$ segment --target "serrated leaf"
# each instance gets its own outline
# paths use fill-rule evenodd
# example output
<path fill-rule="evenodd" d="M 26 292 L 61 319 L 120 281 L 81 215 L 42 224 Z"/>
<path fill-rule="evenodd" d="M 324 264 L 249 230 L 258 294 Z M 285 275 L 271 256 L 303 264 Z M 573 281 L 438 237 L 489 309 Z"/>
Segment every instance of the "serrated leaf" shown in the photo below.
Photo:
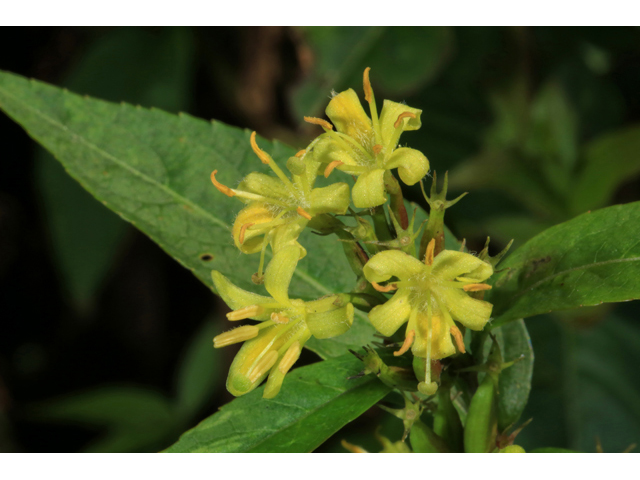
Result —
<path fill-rule="evenodd" d="M 210 270 L 217 269 L 242 288 L 256 290 L 250 279 L 258 266 L 258 256 L 241 256 L 231 241 L 230 226 L 242 204 L 215 190 L 209 179 L 211 171 L 218 168 L 220 182 L 233 185 L 253 170 L 266 171 L 249 146 L 249 133 L 217 122 L 209 123 L 187 115 L 174 116 L 158 110 L 116 104 L 78 96 L 49 85 L 0 71 L 0 107 L 25 128 L 29 134 L 57 157 L 71 175 L 98 199 L 152 238 L 166 251 L 212 289 Z M 356 276 L 344 273 L 350 271 L 337 238 L 319 237 L 305 231 L 300 240 L 310 253 L 299 264 L 289 290 L 292 297 L 309 299 L 332 293 L 351 290 Z M 358 313 L 351 331 L 335 340 L 323 340 L 320 355 L 327 356 L 343 354 L 346 347 L 358 347 L 371 340 L 373 331 L 364 314 Z M 291 147 L 259 140 L 260 145 L 281 161 L 294 153 Z"/>
<path fill-rule="evenodd" d="M 277 397 L 269 400 L 262 398 L 262 387 L 223 406 L 220 411 L 185 433 L 167 452 L 310 452 L 343 426 L 358 417 L 391 391 L 372 374 L 359 379 L 347 379 L 362 370 L 362 363 L 349 354 L 297 369 L 289 373 Z"/>
<path fill-rule="evenodd" d="M 493 276 L 492 281 L 494 287 L 487 299 L 494 304 L 495 326 L 517 318 L 524 318 L 557 310 L 596 305 L 606 302 L 619 302 L 640 298 L 640 202 L 610 207 L 582 215 L 546 230 L 512 253 L 500 266 L 502 272 Z"/>

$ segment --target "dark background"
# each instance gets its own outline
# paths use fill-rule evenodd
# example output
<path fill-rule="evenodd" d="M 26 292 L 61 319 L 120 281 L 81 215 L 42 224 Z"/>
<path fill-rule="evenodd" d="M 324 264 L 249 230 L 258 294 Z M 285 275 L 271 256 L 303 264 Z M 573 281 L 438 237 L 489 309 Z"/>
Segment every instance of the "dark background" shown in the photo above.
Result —
<path fill-rule="evenodd" d="M 426 153 L 437 172 L 450 171 L 452 193 L 470 190 L 472 194 L 447 213 L 447 224 L 475 251 L 480 250 L 488 234 L 496 251 L 514 237 L 516 248 L 543 229 L 582 213 L 587 207 L 569 202 L 572 185 L 591 158 L 588 153 L 604 138 L 614 138 L 612 150 L 604 149 L 603 169 L 623 151 L 625 171 L 597 207 L 640 200 L 640 29 L 630 28 L 261 28 L 29 28 L 0 30 L 0 68 L 100 98 L 161 108 L 257 130 L 261 134 L 302 148 L 313 133 L 301 122 L 303 115 L 321 116 L 331 90 L 353 88 L 361 95 L 361 71 L 368 65 L 378 101 L 388 98 L 422 109 L 423 128 L 402 140 Z M 95 451 L 156 451 L 173 443 L 179 434 L 232 399 L 223 385 L 235 349 L 211 350 L 211 337 L 224 330 L 224 305 L 149 239 L 102 206 L 81 188 L 13 122 L 0 113 L 0 297 L 2 328 L 0 335 L 0 451 L 54 452 Z M 523 419 L 534 418 L 517 441 L 527 448 L 554 446 L 594 452 L 599 441 L 605 451 L 621 451 L 640 439 L 640 332 L 637 301 L 528 319 L 536 358 L 532 396 Z M 319 451 L 341 451 L 340 438 L 377 450 L 372 434 L 377 427 L 397 441 L 401 423 L 376 407 L 324 444 Z M 407 196 L 424 204 L 418 190 L 411 189 Z M 317 360 L 307 352 L 302 361 Z M 526 180 L 516 185 L 515 174 Z"/>

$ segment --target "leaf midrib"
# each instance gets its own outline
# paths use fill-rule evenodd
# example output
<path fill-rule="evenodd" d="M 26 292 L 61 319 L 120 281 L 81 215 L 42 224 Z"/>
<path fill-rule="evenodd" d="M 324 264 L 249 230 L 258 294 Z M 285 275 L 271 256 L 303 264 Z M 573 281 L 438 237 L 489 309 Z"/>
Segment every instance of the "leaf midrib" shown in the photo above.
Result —
<path fill-rule="evenodd" d="M 159 182 L 127 164 L 102 149 L 82 136 L 73 131 L 63 124 L 48 116 L 41 111 L 26 103 L 1 86 L 0 90 L 5 95 L 24 108 L 32 112 L 56 128 L 68 133 L 73 138 L 78 140 L 86 146 L 116 164 L 125 169 L 152 185 L 161 189 L 172 196 L 177 201 L 187 205 L 214 223 L 230 231 L 230 226 L 212 215 L 201 207 Z M 334 293 L 332 291 L 320 283 L 308 274 L 300 269 L 295 269 L 294 274 L 302 279 L 315 288 L 321 293 L 326 294 Z M 92 192 L 96 198 L 103 200 L 100 196 Z M 122 215 L 126 220 L 132 223 L 126 215 Z M 265 255 L 272 256 L 271 252 L 267 251 Z M 63 93 L 68 94 L 65 90 Z"/>

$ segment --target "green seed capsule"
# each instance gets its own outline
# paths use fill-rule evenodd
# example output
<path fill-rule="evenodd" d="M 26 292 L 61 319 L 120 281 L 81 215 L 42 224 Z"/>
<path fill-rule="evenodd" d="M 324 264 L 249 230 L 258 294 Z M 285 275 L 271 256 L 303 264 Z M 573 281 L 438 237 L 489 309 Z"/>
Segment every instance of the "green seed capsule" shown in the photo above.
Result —
<path fill-rule="evenodd" d="M 522 447 L 518 445 L 510 445 L 506 447 L 505 446 L 502 450 L 501 448 L 498 453 L 526 453 L 523 447 Z"/>
<path fill-rule="evenodd" d="M 419 420 L 417 420 L 412 426 L 410 433 L 410 441 L 412 448 L 415 453 L 449 453 L 450 451 L 444 440 L 441 437 L 434 433 L 432 429 Z"/>
<path fill-rule="evenodd" d="M 492 451 L 495 447 L 495 442 L 497 434 L 497 405 L 496 382 L 491 374 L 487 374 L 472 398 L 469 408 L 464 433 L 464 449 L 466 453 L 487 453 Z"/>
<path fill-rule="evenodd" d="M 463 452 L 463 427 L 459 416 L 450 398 L 451 390 L 448 388 L 442 388 L 437 392 L 438 398 L 438 408 L 434 415 L 434 433 L 444 439 L 452 452 Z"/>

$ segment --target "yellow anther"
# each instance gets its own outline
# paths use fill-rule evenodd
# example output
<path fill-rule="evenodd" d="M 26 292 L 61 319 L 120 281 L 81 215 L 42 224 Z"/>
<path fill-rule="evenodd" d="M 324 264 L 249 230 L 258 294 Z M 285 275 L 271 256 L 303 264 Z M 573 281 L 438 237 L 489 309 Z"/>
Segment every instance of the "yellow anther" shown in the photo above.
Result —
<path fill-rule="evenodd" d="M 260 359 L 249 374 L 249 379 L 251 383 L 254 383 L 269 371 L 273 366 L 277 360 L 278 356 L 278 352 L 271 350 Z"/>
<path fill-rule="evenodd" d="M 371 282 L 371 283 L 375 290 L 379 291 L 380 292 L 389 292 L 397 289 L 398 288 L 396 284 L 389 284 L 385 286 L 384 287 L 375 282 Z"/>
<path fill-rule="evenodd" d="M 270 317 L 271 320 L 278 324 L 287 324 L 290 320 L 290 318 L 280 313 L 273 312 Z"/>
<path fill-rule="evenodd" d="M 409 112 L 402 112 L 398 117 L 395 123 L 394 124 L 394 128 L 398 128 L 401 124 L 402 120 L 405 118 L 413 118 L 413 119 L 417 118 L 416 114 Z"/>
<path fill-rule="evenodd" d="M 297 341 L 290 346 L 284 355 L 278 367 L 279 371 L 283 374 L 287 373 L 298 359 L 300 355 L 301 351 L 301 344 Z"/>
<path fill-rule="evenodd" d="M 245 233 L 248 228 L 256 224 L 254 223 L 247 223 L 242 225 L 239 233 L 239 237 L 238 239 L 240 244 L 242 244 L 244 243 Z"/>
<path fill-rule="evenodd" d="M 342 446 L 347 450 L 353 453 L 370 453 L 361 447 L 350 443 L 343 439 L 341 442 Z"/>
<path fill-rule="evenodd" d="M 483 284 L 466 284 L 468 285 L 464 285 L 463 290 L 467 292 L 474 292 L 490 290 L 492 287 L 491 285 Z"/>
<path fill-rule="evenodd" d="M 219 348 L 252 339 L 258 335 L 259 331 L 258 327 L 250 325 L 246 326 L 243 326 L 216 336 L 213 340 L 214 344 L 214 348 Z"/>
<path fill-rule="evenodd" d="M 374 145 L 372 150 L 373 150 L 374 155 L 377 155 L 382 151 L 383 147 L 382 145 L 377 144 L 375 145 Z"/>
<path fill-rule="evenodd" d="M 399 351 L 393 352 L 394 356 L 398 356 L 402 355 L 408 351 L 411 347 L 414 341 L 415 337 L 415 332 L 414 330 L 410 330 L 407 334 L 402 346 L 401 347 Z"/>
<path fill-rule="evenodd" d="M 427 266 L 431 266 L 433 263 L 434 258 L 435 242 L 435 238 L 434 238 L 429 242 L 425 255 L 424 262 Z"/>
<path fill-rule="evenodd" d="M 334 161 L 328 164 L 324 171 L 324 177 L 327 178 L 334 169 L 339 166 L 344 164 L 344 162 L 337 160 Z"/>
<path fill-rule="evenodd" d="M 371 102 L 373 97 L 373 93 L 369 77 L 370 67 L 366 67 L 364 71 L 363 78 L 363 86 L 365 95 L 365 99 L 367 102 Z"/>
<path fill-rule="evenodd" d="M 461 353 L 465 353 L 466 351 L 464 343 L 463 336 L 461 332 L 457 326 L 452 326 L 450 329 L 450 333 L 454 338 L 456 345 L 458 349 Z"/>
<path fill-rule="evenodd" d="M 307 219 L 307 220 L 311 220 L 312 218 L 312 216 L 310 214 L 300 207 L 299 206 L 296 210 L 297 213 L 301 216 Z"/>
<path fill-rule="evenodd" d="M 272 161 L 271 157 L 258 146 L 256 140 L 256 132 L 254 131 L 251 135 L 250 139 L 250 143 L 253 150 L 255 154 L 256 154 L 263 164 L 270 164 Z"/>
<path fill-rule="evenodd" d="M 230 197 L 231 197 L 235 196 L 235 192 L 233 190 L 217 181 L 215 177 L 218 171 L 214 170 L 211 174 L 211 180 L 215 187 L 222 193 Z"/>
<path fill-rule="evenodd" d="M 329 130 L 333 130 L 333 125 L 325 120 L 323 119 L 318 118 L 314 117 L 305 117 L 307 116 L 303 117 L 305 122 L 312 124 L 318 125 L 325 129 Z"/>
<path fill-rule="evenodd" d="M 236 321 L 245 319 L 253 317 L 262 314 L 264 311 L 264 307 L 257 305 L 250 305 L 234 311 L 227 313 L 227 319 L 231 321 Z"/>
<path fill-rule="evenodd" d="M 304 149 L 299 151 L 295 154 L 295 157 L 299 158 L 303 156 L 306 152 L 306 150 Z"/>

